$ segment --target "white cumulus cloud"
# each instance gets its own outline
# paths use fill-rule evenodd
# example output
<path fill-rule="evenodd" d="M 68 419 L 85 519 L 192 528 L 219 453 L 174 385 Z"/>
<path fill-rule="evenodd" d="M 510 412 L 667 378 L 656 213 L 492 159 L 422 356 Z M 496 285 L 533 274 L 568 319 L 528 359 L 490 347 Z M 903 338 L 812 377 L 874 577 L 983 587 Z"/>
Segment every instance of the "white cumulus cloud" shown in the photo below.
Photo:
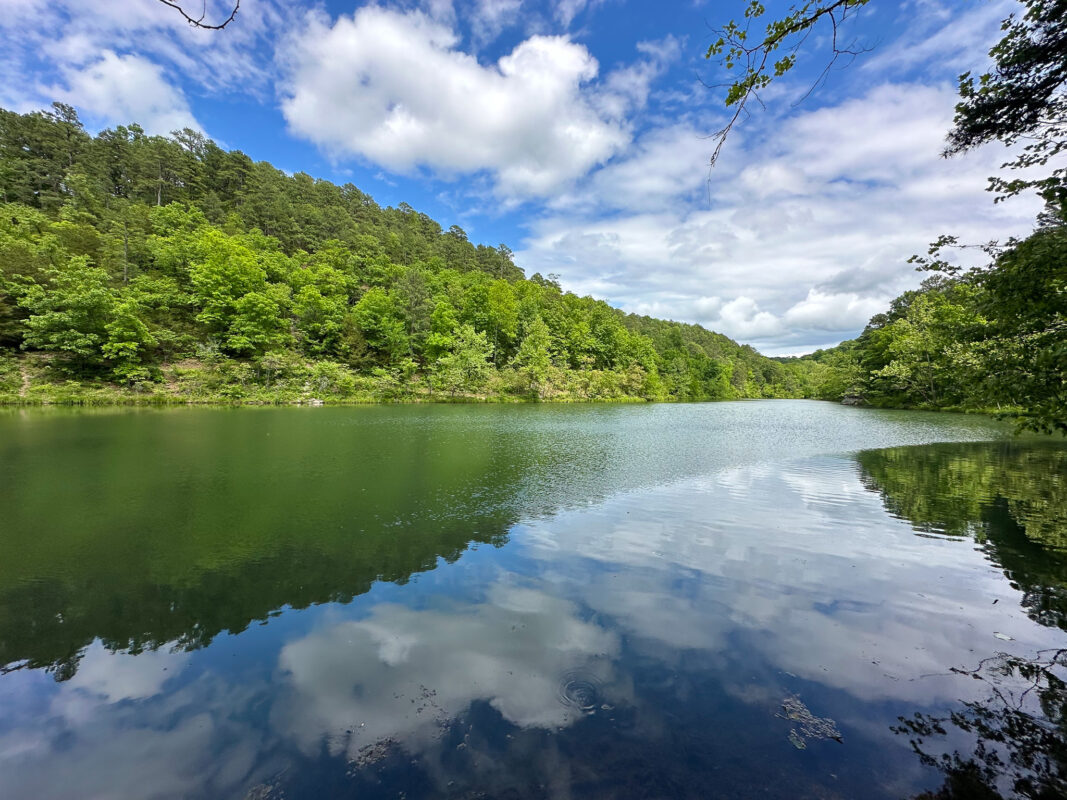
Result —
<path fill-rule="evenodd" d="M 735 133 L 709 181 L 706 159 L 712 144 L 701 136 L 700 119 L 685 119 L 645 131 L 625 153 L 558 198 L 546 214 L 533 222 L 517 262 L 532 271 L 560 273 L 564 287 L 604 297 L 627 311 L 698 323 L 773 354 L 810 351 L 856 335 L 870 316 L 884 309 L 893 297 L 921 280 L 906 259 L 943 233 L 955 233 L 965 242 L 983 242 L 994 236 L 1026 234 L 1038 207 L 1027 198 L 994 206 L 985 183 L 1004 159 L 1003 147 L 992 146 L 953 160 L 939 157 L 956 98 L 952 86 L 883 83 L 836 104 L 798 113 L 770 128 L 762 119 Z"/>
<path fill-rule="evenodd" d="M 423 165 L 445 175 L 486 171 L 494 175 L 499 192 L 506 196 L 546 195 L 610 158 L 630 140 L 624 123 L 597 110 L 587 86 L 598 74 L 598 64 L 586 48 L 563 37 L 533 36 L 495 63 L 484 65 L 458 48 L 459 38 L 451 28 L 417 11 L 402 13 L 378 7 L 365 7 L 334 22 L 315 17 L 291 50 L 292 71 L 281 105 L 291 130 L 338 156 L 359 156 L 393 171 L 409 172 Z"/>
<path fill-rule="evenodd" d="M 139 122 L 149 134 L 166 135 L 175 130 L 187 127 L 197 129 L 201 128 L 191 111 L 183 93 L 166 79 L 160 66 L 140 56 L 130 55 L 120 56 L 105 50 L 101 58 L 81 67 L 70 67 L 64 70 L 65 84 L 49 86 L 48 95 L 74 105 L 98 121 L 108 125 Z"/>
<path fill-rule="evenodd" d="M 873 315 L 885 310 L 885 304 L 879 299 L 865 298 L 854 292 L 834 293 L 825 292 L 812 288 L 805 298 L 788 309 L 784 316 L 784 321 L 790 325 L 804 327 L 815 330 L 838 331 L 862 328 Z"/>
<path fill-rule="evenodd" d="M 199 127 L 186 94 L 245 94 L 262 101 L 273 96 L 274 44 L 305 13 L 274 0 L 243 0 L 238 20 L 222 32 L 199 31 L 186 23 L 175 11 L 153 0 L 130 2 L 87 3 L 82 0 L 0 0 L 0 72 L 6 77 L 0 84 L 0 105 L 22 111 L 45 107 L 53 100 L 63 100 L 88 113 L 90 123 L 107 124 L 138 122 L 154 133 L 168 133 L 176 127 Z M 229 13 L 230 5 L 210 0 L 205 7 L 210 20 Z"/>

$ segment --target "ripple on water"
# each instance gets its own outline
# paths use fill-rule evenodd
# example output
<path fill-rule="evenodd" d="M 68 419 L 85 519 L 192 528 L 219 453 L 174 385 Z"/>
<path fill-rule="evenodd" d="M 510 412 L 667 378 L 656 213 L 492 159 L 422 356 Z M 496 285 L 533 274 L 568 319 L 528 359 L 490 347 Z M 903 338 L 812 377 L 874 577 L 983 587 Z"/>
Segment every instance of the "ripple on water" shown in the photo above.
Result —
<path fill-rule="evenodd" d="M 577 669 L 569 671 L 563 674 L 560 679 L 558 700 L 564 705 L 578 710 L 584 714 L 591 715 L 595 713 L 600 703 L 601 682 L 599 678 L 589 671 Z"/>

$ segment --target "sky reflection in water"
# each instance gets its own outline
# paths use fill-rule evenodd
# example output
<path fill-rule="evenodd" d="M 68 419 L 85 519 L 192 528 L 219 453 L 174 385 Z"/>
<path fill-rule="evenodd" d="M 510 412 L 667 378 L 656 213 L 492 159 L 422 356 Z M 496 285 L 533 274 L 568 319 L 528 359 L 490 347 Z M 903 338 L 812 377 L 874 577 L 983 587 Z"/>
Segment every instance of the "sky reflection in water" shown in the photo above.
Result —
<path fill-rule="evenodd" d="M 601 424 L 600 437 L 569 459 L 521 463 L 511 481 L 485 486 L 484 497 L 506 523 L 506 537 L 489 534 L 430 569 L 362 586 L 333 584 L 365 571 L 322 571 L 321 595 L 300 595 L 302 608 L 285 607 L 287 586 L 279 582 L 275 613 L 233 635 L 184 636 L 181 646 L 108 649 L 98 640 L 48 673 L 30 634 L 7 635 L 3 653 L 20 656 L 0 679 L 0 795 L 7 797 L 400 797 L 909 797 L 941 783 L 942 775 L 918 762 L 906 739 L 890 730 L 900 715 L 947 710 L 987 693 L 984 683 L 950 672 L 1000 651 L 1026 656 L 1065 644 L 1062 607 L 1067 561 L 1057 546 L 1067 448 L 1045 442 L 928 445 L 849 455 L 811 455 L 802 445 L 773 459 L 774 441 L 753 442 L 738 466 L 692 467 L 706 442 L 687 449 L 679 431 L 674 460 L 690 473 L 658 485 L 639 464 L 596 463 L 595 455 L 641 446 L 641 424 L 617 411 L 585 421 Z M 76 600 L 55 601 L 62 577 L 27 574 L 3 585 L 7 615 L 39 587 L 74 618 Z M 477 441 L 506 436 L 532 453 L 559 432 L 525 416 L 526 435 L 511 417 Z M 805 738 L 782 704 L 794 696 L 816 717 L 833 719 L 842 740 Z M 460 511 L 437 499 L 431 512 L 411 511 L 418 524 L 444 519 L 450 532 Z M 583 503 L 598 470 L 624 489 Z M 972 434 L 971 421 L 941 415 L 942 438 Z M 136 597 L 113 596 L 115 619 L 136 617 Z M 895 438 L 877 414 L 865 420 L 871 438 Z M 838 414 L 817 404 L 787 404 L 782 427 L 796 410 Z M 106 638 L 116 621 L 83 616 Z M 198 568 L 241 577 L 228 561 Z M 427 553 L 446 554 L 434 536 L 423 529 Z M 186 603 L 177 585 L 159 591 Z M 183 591 L 205 593 L 203 579 Z M 585 475 L 560 475 L 584 463 Z"/>

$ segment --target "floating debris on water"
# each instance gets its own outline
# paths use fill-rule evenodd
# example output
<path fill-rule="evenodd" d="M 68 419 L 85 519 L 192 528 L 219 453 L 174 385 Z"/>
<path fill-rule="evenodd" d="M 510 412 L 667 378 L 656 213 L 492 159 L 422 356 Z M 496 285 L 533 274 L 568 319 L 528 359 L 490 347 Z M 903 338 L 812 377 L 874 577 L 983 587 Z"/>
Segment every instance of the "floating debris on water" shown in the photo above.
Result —
<path fill-rule="evenodd" d="M 366 745 L 359 749 L 355 756 L 349 759 L 349 768 L 347 772 L 348 777 L 352 777 L 359 771 L 379 762 L 385 758 L 398 743 L 389 736 L 378 741 Z"/>
<path fill-rule="evenodd" d="M 815 717 L 802 701 L 797 696 L 788 696 L 782 701 L 782 713 L 775 716 L 799 723 L 799 732 L 796 728 L 790 730 L 789 741 L 798 749 L 806 749 L 805 739 L 833 739 L 839 743 L 843 741 L 841 733 L 837 728 L 835 721 L 829 718 Z"/>

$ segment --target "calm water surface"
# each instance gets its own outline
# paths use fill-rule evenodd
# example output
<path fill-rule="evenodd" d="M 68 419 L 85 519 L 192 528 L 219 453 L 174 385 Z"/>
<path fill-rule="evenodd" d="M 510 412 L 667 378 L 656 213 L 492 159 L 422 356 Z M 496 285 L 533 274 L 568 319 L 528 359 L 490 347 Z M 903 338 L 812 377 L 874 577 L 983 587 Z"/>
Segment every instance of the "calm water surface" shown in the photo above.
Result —
<path fill-rule="evenodd" d="M 909 798 L 946 786 L 944 798 L 975 796 L 957 787 L 961 774 L 1010 796 L 1021 769 L 1053 781 L 1067 763 L 1041 736 L 1026 737 L 1025 721 L 1054 722 L 1056 649 L 1067 647 L 1067 444 L 1052 439 L 1012 439 L 1006 426 L 978 417 L 853 409 L 813 401 L 645 406 L 469 406 L 72 412 L 0 411 L 0 797 L 9 798 Z M 993 769 L 965 765 L 991 749 L 1001 760 Z"/>

